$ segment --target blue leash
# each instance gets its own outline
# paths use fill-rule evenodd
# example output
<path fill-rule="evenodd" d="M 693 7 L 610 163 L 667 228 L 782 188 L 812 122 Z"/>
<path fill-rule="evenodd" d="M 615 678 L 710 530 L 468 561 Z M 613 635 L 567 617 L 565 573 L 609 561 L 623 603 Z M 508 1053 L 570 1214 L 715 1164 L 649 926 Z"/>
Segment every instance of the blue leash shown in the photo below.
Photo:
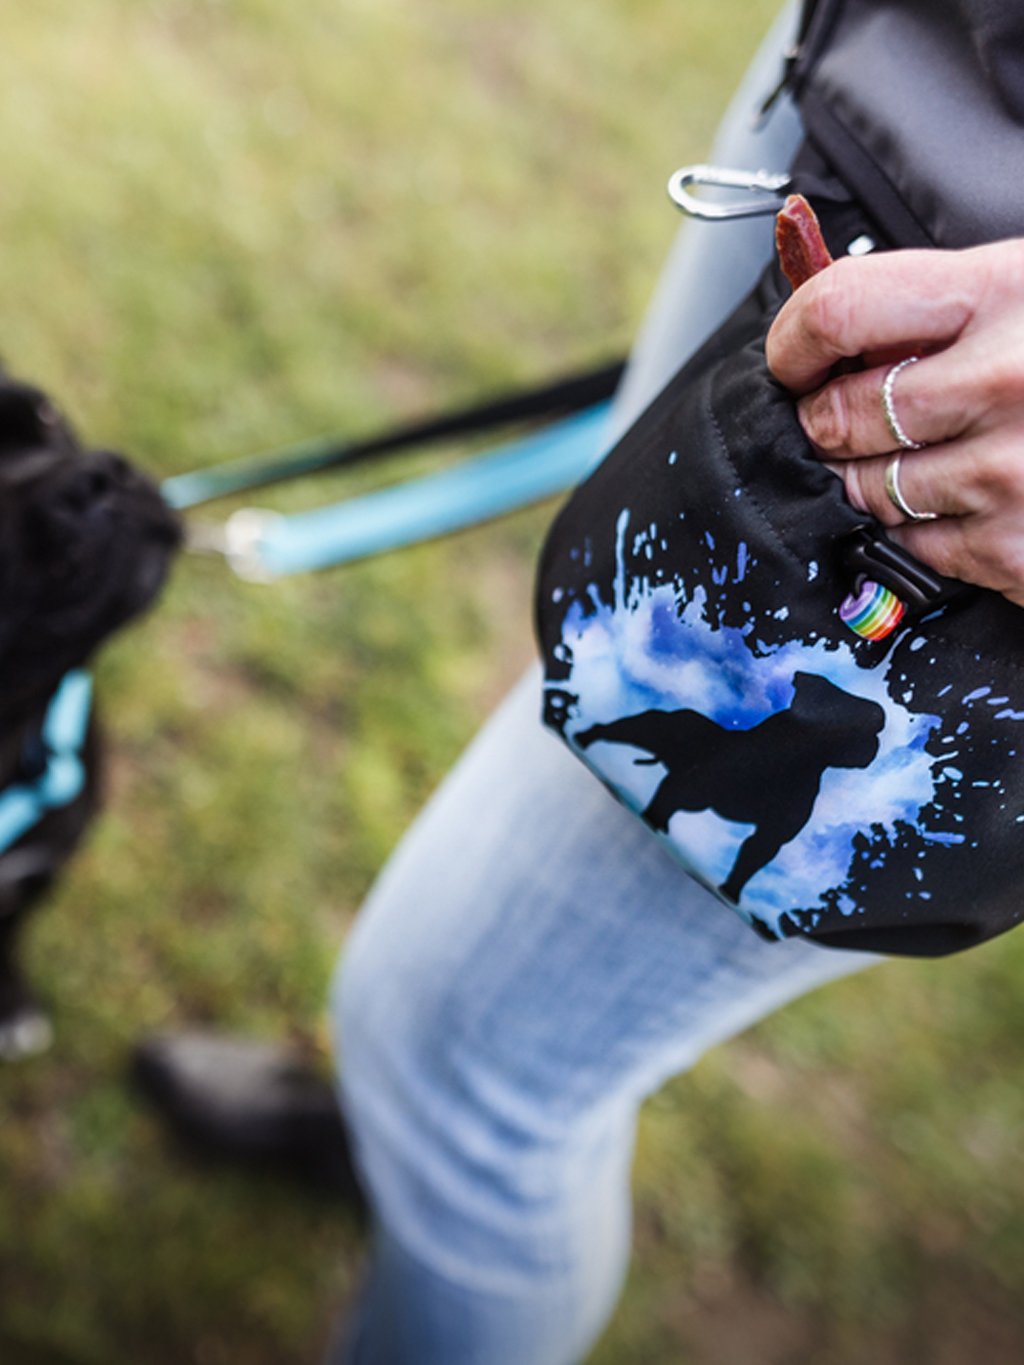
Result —
<path fill-rule="evenodd" d="M 540 432 L 503 443 L 453 468 L 310 512 L 287 516 L 250 508 L 234 514 L 223 526 L 190 521 L 188 548 L 223 555 L 240 576 L 260 581 L 343 563 L 442 535 L 501 515 L 566 490 L 590 471 L 604 450 L 603 426 L 626 365 L 620 359 L 524 390 L 508 392 L 439 415 L 400 424 L 385 431 L 353 440 L 323 439 L 168 478 L 161 487 L 168 504 L 184 512 L 231 494 L 355 463 L 388 453 L 487 433 L 514 423 L 548 423 Z"/>
<path fill-rule="evenodd" d="M 606 451 L 605 430 L 610 401 L 594 402 L 539 432 L 502 444 L 457 466 L 314 511 L 288 516 L 248 509 L 234 514 L 222 528 L 193 528 L 192 547 L 220 551 L 241 577 L 265 580 L 344 563 L 449 533 L 502 515 L 564 491 L 589 473 Z M 0 792 L 0 857 L 49 813 L 76 800 L 86 783 L 83 751 L 92 708 L 92 679 L 85 671 L 75 669 L 64 676 L 48 704 L 39 737 L 45 753 L 45 766 L 35 779 L 11 784 Z M 163 491 L 171 505 L 183 508 L 247 487 L 323 468 L 359 456 L 418 442 L 455 430 L 456 424 L 479 422 L 479 412 L 486 412 L 488 421 L 523 416 L 521 411 L 505 413 L 501 402 L 406 429 L 351 447 L 315 446 L 165 480 Z M 622 366 L 611 366 L 581 380 L 606 392 L 615 385 Z M 539 407 L 580 380 L 573 380 L 535 392 Z M 521 395 L 511 401 L 522 408 Z"/>
<path fill-rule="evenodd" d="M 428 417 L 402 421 L 385 430 L 354 438 L 319 437 L 284 449 L 266 452 L 169 478 L 163 485 L 164 497 L 171 506 L 183 511 L 232 494 L 353 464 L 397 451 L 480 435 L 517 423 L 551 423 L 599 404 L 615 395 L 626 366 L 622 358 L 524 389 L 512 390 Z"/>
<path fill-rule="evenodd" d="M 604 432 L 611 403 L 603 402 L 532 435 L 514 440 L 448 469 L 309 512 L 285 516 L 249 508 L 235 514 L 215 534 L 217 542 L 198 546 L 221 551 L 240 577 L 261 581 L 341 564 L 440 536 L 508 513 L 566 490 L 587 474 L 605 454 Z"/>

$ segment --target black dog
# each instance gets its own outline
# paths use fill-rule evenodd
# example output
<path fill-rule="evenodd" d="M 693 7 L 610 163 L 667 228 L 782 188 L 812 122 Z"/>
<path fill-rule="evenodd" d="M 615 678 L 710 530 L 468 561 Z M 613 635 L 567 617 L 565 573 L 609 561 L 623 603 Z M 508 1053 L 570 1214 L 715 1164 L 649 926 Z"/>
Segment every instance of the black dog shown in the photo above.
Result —
<path fill-rule="evenodd" d="M 178 521 L 153 483 L 113 452 L 84 450 L 68 424 L 39 390 L 0 375 L 0 831 L 0 1058 L 21 1055 L 44 1044 L 50 1027 L 17 966 L 16 941 L 28 910 L 36 904 L 78 842 L 97 806 L 99 790 L 99 734 L 94 715 L 77 706 L 78 734 L 55 749 L 54 727 L 68 711 L 68 690 L 57 696 L 65 674 L 83 664 L 110 634 L 146 608 L 157 595 L 181 536 Z"/>
<path fill-rule="evenodd" d="M 865 768 L 874 760 L 885 717 L 880 705 L 842 691 L 823 677 L 800 672 L 794 676 L 794 697 L 789 709 L 773 714 L 749 730 L 728 730 L 696 711 L 684 709 L 671 712 L 651 710 L 605 724 L 596 724 L 574 737 L 581 749 L 599 741 L 628 744 L 654 755 L 639 762 L 663 764 L 669 769 L 642 816 L 654 829 L 666 832 L 675 812 L 710 809 L 727 820 L 754 825 L 720 891 L 735 903 L 747 882 L 799 833 L 810 818 L 824 772 L 830 767 Z"/>

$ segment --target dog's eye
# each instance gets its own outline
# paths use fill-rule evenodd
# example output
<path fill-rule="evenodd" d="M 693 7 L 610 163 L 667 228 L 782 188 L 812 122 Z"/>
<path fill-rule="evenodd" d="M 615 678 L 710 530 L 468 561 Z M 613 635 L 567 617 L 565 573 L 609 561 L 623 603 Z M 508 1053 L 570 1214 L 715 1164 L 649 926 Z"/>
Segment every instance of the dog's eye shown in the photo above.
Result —
<path fill-rule="evenodd" d="M 36 416 L 40 423 L 48 427 L 58 426 L 62 419 L 59 411 L 53 403 L 47 398 L 44 397 L 37 401 L 35 408 Z"/>

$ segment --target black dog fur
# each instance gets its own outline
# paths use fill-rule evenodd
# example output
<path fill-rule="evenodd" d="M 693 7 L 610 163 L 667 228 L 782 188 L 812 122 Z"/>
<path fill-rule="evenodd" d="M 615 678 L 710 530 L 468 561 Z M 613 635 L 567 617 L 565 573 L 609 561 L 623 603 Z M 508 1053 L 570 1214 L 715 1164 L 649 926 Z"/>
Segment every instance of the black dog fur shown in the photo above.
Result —
<path fill-rule="evenodd" d="M 41 729 L 48 705 L 64 673 L 85 663 L 107 637 L 149 606 L 158 594 L 181 538 L 180 524 L 152 481 L 114 453 L 83 448 L 70 426 L 41 391 L 0 374 L 0 714 L 0 791 L 39 775 Z M 97 807 L 100 793 L 100 731 L 93 713 L 82 753 L 86 776 L 82 792 L 66 806 L 50 811 L 0 855 L 0 1058 L 19 1055 L 43 1045 L 49 1026 L 18 965 L 17 942 L 28 911 L 36 905 L 80 840 Z"/>
<path fill-rule="evenodd" d="M 665 833 L 675 812 L 710 809 L 727 820 L 756 825 L 740 849 L 732 869 L 719 891 L 736 904 L 746 883 L 801 831 L 811 815 L 826 768 L 867 768 L 874 759 L 886 715 L 877 703 L 849 694 L 820 676 L 799 672 L 794 677 L 794 696 L 790 707 L 745 730 L 728 730 L 697 711 L 683 709 L 671 712 L 652 709 L 605 724 L 597 724 L 574 736 L 581 749 L 599 741 L 623 743 L 648 751 L 653 758 L 639 761 L 663 764 L 669 769 L 642 815 L 653 828 Z"/>

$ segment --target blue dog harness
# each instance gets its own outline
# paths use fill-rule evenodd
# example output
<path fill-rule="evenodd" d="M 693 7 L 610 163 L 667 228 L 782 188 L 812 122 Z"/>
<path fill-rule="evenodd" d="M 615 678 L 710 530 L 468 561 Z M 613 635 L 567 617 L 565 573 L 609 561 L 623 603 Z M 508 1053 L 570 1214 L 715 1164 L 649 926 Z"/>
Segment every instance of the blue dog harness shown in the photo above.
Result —
<path fill-rule="evenodd" d="M 92 681 L 90 675 L 80 670 L 75 670 L 64 676 L 51 699 L 36 740 L 40 750 L 40 769 L 37 776 L 10 785 L 0 792 L 0 854 L 5 852 L 49 812 L 67 806 L 79 796 L 84 789 L 86 776 L 82 753 L 91 713 Z"/>

